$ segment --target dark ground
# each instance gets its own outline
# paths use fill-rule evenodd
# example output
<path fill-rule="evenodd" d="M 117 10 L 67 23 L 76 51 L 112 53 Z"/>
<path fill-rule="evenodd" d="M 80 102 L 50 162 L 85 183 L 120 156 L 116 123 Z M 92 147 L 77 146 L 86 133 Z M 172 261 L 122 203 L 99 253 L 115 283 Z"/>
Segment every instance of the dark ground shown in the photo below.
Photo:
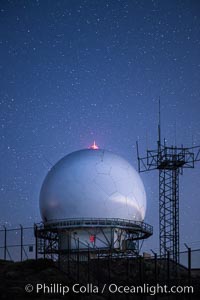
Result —
<path fill-rule="evenodd" d="M 189 285 L 188 277 L 188 271 L 184 269 L 179 270 L 178 280 L 174 278 L 172 270 L 167 275 L 171 277 L 167 279 L 162 263 L 158 264 L 158 273 L 156 276 L 153 262 L 146 262 L 142 265 L 137 266 L 135 260 L 129 261 L 125 260 L 101 261 L 99 262 L 92 260 L 89 265 L 88 262 L 81 262 L 78 267 L 76 262 L 70 264 L 70 273 L 66 270 L 66 266 L 61 265 L 66 271 L 62 271 L 57 267 L 56 263 L 51 260 L 43 259 L 38 260 L 29 260 L 21 262 L 15 262 L 0 260 L 0 299 L 4 300 L 7 299 L 33 300 L 38 299 L 50 299 L 54 300 L 59 299 L 92 299 L 96 300 L 111 299 L 141 299 L 145 300 L 154 299 L 162 299 L 164 300 L 181 298 L 182 300 L 187 299 L 200 299 L 197 291 L 200 291 L 200 272 L 192 273 L 191 284 L 195 289 L 196 294 L 175 294 L 172 298 L 172 295 L 139 295 L 128 293 L 118 293 L 112 294 L 105 290 L 104 294 L 90 293 L 78 294 L 72 293 L 68 293 L 64 295 L 56 293 L 50 294 L 41 291 L 37 293 L 34 291 L 28 293 L 24 290 L 27 284 L 31 284 L 36 290 L 36 285 L 44 283 L 51 288 L 53 284 L 57 284 L 57 287 L 68 286 L 72 288 L 73 284 L 80 283 L 85 286 L 89 283 L 93 283 L 93 288 L 98 285 L 100 292 L 104 284 L 113 283 L 117 285 L 129 286 L 136 285 L 142 285 L 142 282 L 156 285 L 155 276 L 157 281 L 163 285 L 169 283 L 180 285 Z"/>

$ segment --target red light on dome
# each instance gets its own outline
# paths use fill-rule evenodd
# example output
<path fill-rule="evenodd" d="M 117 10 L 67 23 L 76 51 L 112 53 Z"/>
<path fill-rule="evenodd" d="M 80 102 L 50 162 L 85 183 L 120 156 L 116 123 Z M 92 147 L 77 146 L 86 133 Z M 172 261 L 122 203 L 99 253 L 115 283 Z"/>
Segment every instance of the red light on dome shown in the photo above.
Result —
<path fill-rule="evenodd" d="M 97 146 L 94 140 L 93 145 L 90 146 L 90 149 L 96 150 L 100 148 L 99 147 L 98 144 Z"/>

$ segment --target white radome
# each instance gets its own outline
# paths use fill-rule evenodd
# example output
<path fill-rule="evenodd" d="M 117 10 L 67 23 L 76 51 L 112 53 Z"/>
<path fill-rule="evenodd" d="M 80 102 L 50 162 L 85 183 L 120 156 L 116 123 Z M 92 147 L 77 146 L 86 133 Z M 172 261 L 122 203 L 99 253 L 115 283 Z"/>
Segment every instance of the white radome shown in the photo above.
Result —
<path fill-rule="evenodd" d="M 40 194 L 40 209 L 42 218 L 46 222 L 56 220 L 72 218 L 116 218 L 140 221 L 144 220 L 146 209 L 146 195 L 144 187 L 138 172 L 125 160 L 121 157 L 111 152 L 100 149 L 96 150 L 90 149 L 79 150 L 64 157 L 54 165 L 47 175 L 43 183 Z"/>

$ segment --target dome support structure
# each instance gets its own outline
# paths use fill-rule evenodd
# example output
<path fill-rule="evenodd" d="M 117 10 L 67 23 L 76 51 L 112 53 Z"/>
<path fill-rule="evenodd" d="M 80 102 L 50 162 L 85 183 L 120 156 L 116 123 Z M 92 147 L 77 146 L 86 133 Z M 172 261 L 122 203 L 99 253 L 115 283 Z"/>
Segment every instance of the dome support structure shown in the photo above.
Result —
<path fill-rule="evenodd" d="M 83 218 L 81 219 L 67 219 L 57 220 L 46 223 L 40 223 L 35 226 L 35 236 L 38 241 L 37 243 L 38 247 L 37 252 L 47 257 L 64 262 L 69 259 L 74 260 L 80 259 L 84 261 L 88 259 L 88 254 L 91 259 L 97 259 L 98 257 L 105 258 L 109 256 L 119 258 L 139 256 L 139 241 L 148 238 L 153 234 L 153 230 L 152 226 L 143 222 L 122 219 L 110 218 L 102 219 L 104 218 Z"/>

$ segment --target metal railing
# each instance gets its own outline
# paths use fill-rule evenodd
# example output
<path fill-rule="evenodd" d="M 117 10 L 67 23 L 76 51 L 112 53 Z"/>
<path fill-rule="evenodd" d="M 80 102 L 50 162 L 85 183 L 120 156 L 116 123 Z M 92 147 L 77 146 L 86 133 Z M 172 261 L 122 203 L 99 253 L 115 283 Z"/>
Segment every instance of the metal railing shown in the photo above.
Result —
<path fill-rule="evenodd" d="M 150 225 L 144 222 L 140 221 L 129 220 L 117 218 L 80 218 L 82 219 L 77 218 L 73 218 L 71 219 L 50 220 L 46 223 L 41 223 L 37 224 L 39 229 L 46 228 L 64 228 L 85 227 L 93 226 L 102 227 L 117 227 L 129 229 L 137 229 L 137 228 L 143 231 L 143 232 L 147 232 L 151 235 L 153 232 L 153 227 Z"/>

